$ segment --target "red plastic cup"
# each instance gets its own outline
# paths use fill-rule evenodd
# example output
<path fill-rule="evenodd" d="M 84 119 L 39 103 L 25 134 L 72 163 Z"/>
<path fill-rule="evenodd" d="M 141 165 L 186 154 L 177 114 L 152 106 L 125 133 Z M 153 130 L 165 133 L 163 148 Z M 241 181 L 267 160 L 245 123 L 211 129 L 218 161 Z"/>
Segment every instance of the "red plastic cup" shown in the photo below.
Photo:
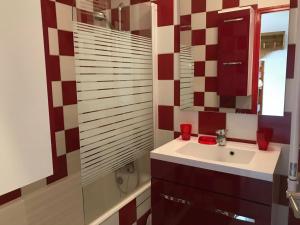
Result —
<path fill-rule="evenodd" d="M 192 126 L 191 124 L 182 124 L 180 125 L 181 133 L 182 140 L 190 140 L 191 136 Z"/>
<path fill-rule="evenodd" d="M 257 141 L 259 149 L 262 150 L 266 151 L 268 148 L 269 142 L 271 141 L 273 134 L 273 129 L 269 128 L 262 128 L 257 131 Z"/>

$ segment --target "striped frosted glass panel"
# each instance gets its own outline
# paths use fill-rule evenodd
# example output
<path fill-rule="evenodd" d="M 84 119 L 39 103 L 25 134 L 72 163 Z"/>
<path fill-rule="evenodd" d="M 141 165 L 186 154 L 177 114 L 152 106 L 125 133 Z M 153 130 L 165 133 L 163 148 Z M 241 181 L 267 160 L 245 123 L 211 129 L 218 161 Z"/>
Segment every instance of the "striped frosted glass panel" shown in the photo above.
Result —
<path fill-rule="evenodd" d="M 180 49 L 180 102 L 181 110 L 192 110 L 194 105 L 194 93 L 193 89 L 194 77 L 194 59 L 193 61 L 191 46 L 181 46 Z"/>
<path fill-rule="evenodd" d="M 153 149 L 153 107 L 152 94 L 153 90 L 152 71 L 152 43 L 151 39 L 105 28 L 81 23 L 74 23 L 74 37 L 77 87 L 81 159 L 82 177 L 83 185 L 86 185 L 105 175 L 114 171 L 135 160 L 142 155 Z"/>

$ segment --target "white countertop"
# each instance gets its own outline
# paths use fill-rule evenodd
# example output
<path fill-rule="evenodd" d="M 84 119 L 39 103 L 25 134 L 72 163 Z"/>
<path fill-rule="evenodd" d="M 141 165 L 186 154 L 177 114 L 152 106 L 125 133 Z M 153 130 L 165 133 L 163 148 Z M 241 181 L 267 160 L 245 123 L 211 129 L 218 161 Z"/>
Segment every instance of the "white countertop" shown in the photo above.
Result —
<path fill-rule="evenodd" d="M 259 151 L 257 145 L 235 142 L 227 142 L 226 147 L 219 147 L 221 152 L 223 150 L 220 148 L 231 148 L 241 150 L 252 151 L 256 152 L 253 158 L 248 164 L 244 164 L 224 162 L 202 159 L 197 158 L 189 155 L 184 155 L 177 152 L 177 151 L 189 143 L 196 143 L 200 146 L 199 151 L 201 151 L 201 147 L 209 148 L 212 147 L 216 148 L 216 145 L 211 146 L 209 145 L 203 145 L 198 143 L 198 138 L 192 137 L 190 141 L 184 141 L 179 138 L 169 142 L 166 144 L 156 149 L 151 152 L 151 159 L 155 159 L 199 168 L 232 174 L 256 179 L 268 181 L 273 182 L 273 175 L 280 155 L 281 149 L 280 145 L 270 144 L 268 151 Z"/>

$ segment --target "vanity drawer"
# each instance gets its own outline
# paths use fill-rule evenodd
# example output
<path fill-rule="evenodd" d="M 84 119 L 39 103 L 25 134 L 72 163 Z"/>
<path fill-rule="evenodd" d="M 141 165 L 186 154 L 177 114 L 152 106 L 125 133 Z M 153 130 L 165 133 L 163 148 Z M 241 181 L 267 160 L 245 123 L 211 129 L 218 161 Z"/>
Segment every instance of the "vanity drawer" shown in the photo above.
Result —
<path fill-rule="evenodd" d="M 271 207 L 265 205 L 259 204 L 244 200 L 239 199 L 224 195 L 193 188 L 178 184 L 171 183 L 155 179 L 152 179 L 152 205 L 153 225 L 229 225 L 249 225 L 253 224 L 258 225 L 267 225 L 271 224 Z"/>
<path fill-rule="evenodd" d="M 188 166 L 152 159 L 151 160 L 151 168 L 152 178 L 155 178 L 184 185 L 209 191 L 228 195 L 233 197 L 240 198 L 254 202 L 270 205 L 272 204 L 273 194 L 273 188 L 272 190 L 273 183 L 265 181 L 219 172 Z"/>

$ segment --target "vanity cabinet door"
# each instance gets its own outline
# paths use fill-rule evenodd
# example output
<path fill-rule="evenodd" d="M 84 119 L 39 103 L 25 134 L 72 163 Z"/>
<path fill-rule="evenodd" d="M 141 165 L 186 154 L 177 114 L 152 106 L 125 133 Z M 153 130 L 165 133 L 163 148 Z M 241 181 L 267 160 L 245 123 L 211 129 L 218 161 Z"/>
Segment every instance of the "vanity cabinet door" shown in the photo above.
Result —
<path fill-rule="evenodd" d="M 219 24 L 218 28 L 219 32 L 218 55 L 218 94 L 222 96 L 245 96 L 249 95 L 248 81 L 248 77 L 250 74 L 251 69 L 249 63 L 250 39 L 251 41 L 250 34 L 250 9 L 223 13 L 219 14 Z"/>
<path fill-rule="evenodd" d="M 154 179 L 152 179 L 152 219 L 153 225 L 252 225 L 267 225 L 271 224 L 271 207 L 254 203 L 211 192 L 208 192 L 186 186 Z"/>

